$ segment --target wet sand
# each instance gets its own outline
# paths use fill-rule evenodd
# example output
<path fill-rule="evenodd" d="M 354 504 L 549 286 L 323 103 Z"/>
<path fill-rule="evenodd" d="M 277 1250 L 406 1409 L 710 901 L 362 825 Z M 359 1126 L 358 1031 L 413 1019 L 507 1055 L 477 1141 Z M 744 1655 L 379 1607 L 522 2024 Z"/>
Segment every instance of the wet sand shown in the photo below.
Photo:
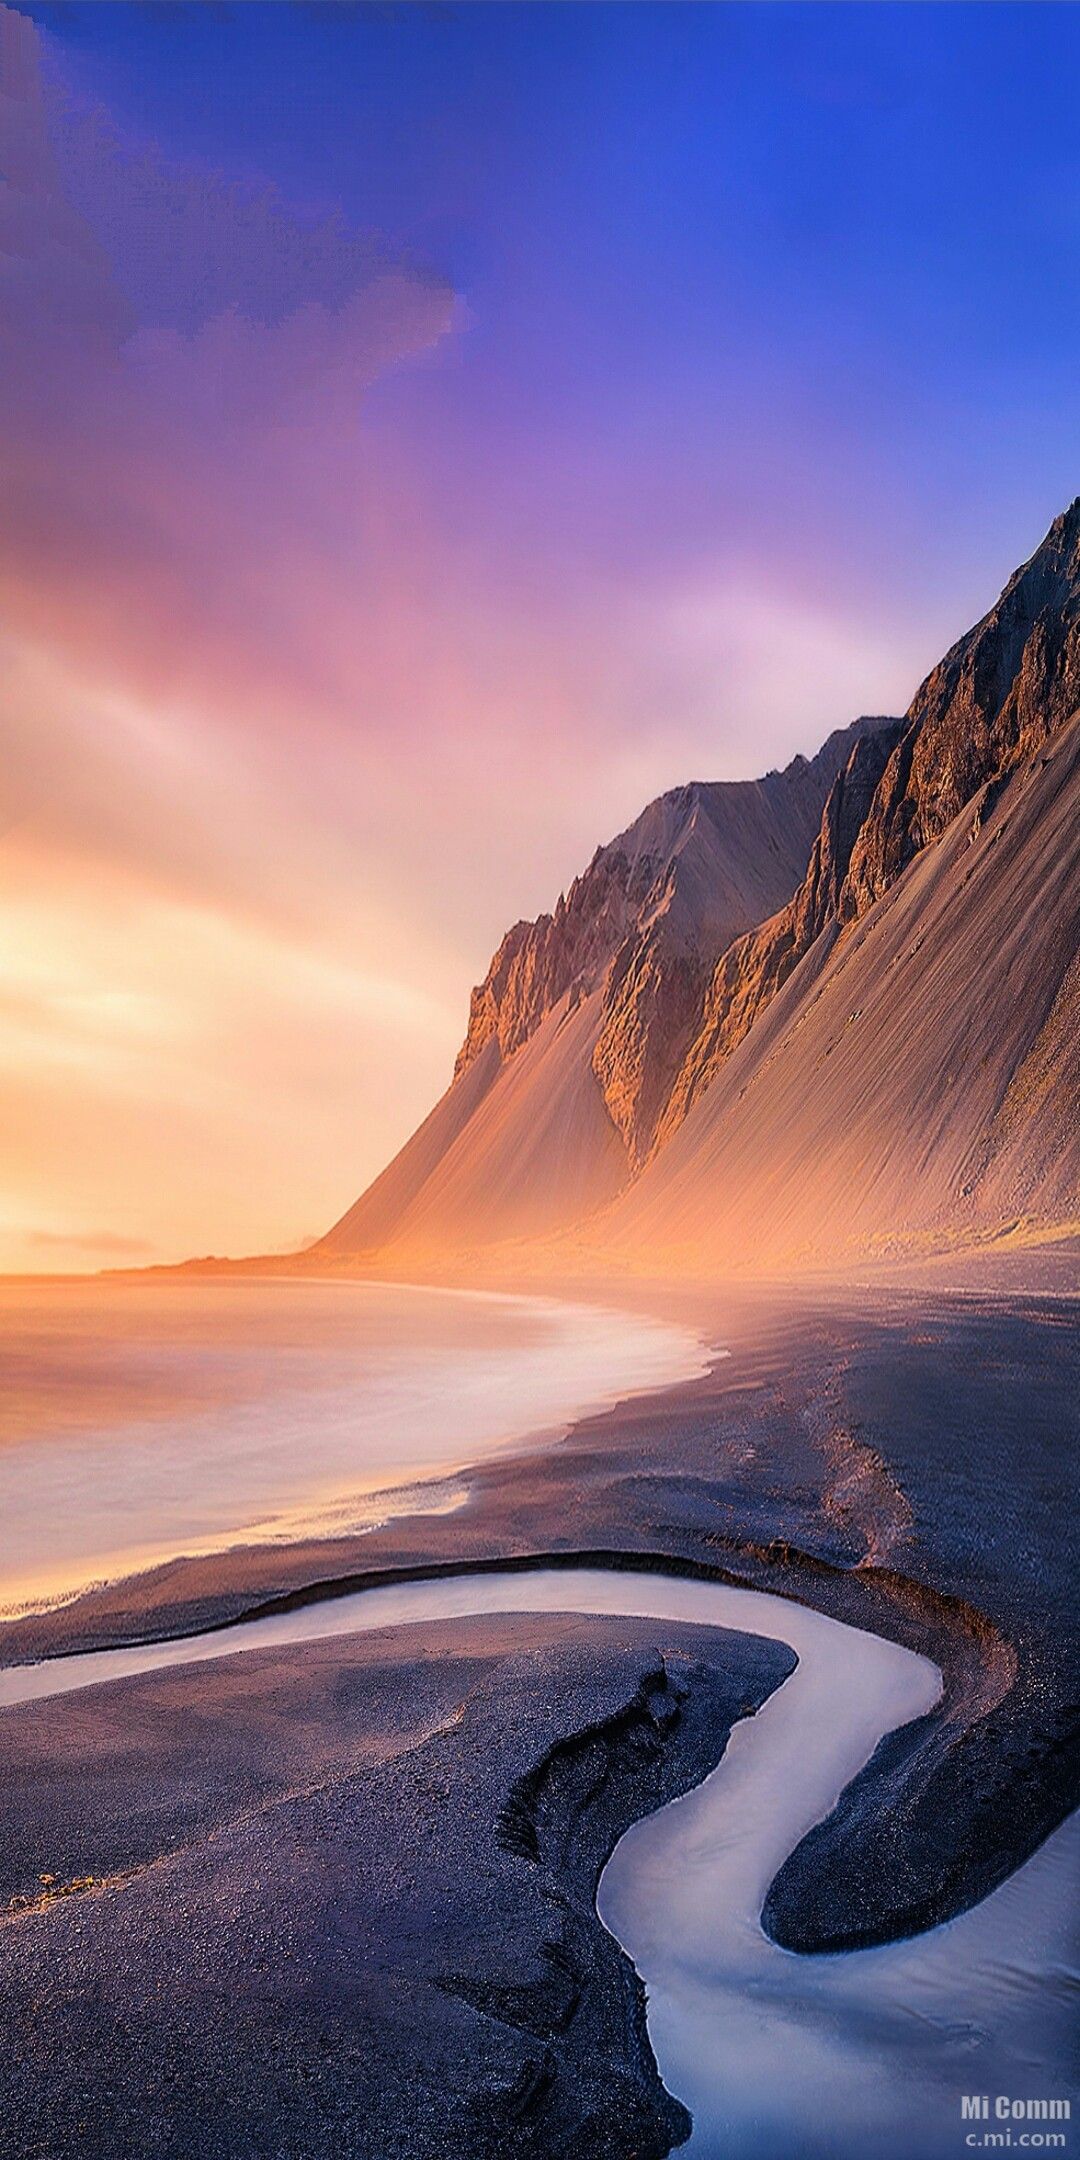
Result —
<path fill-rule="evenodd" d="M 1080 2102 L 1069 2073 L 1076 1946 L 1068 1909 L 1080 1820 L 1067 1826 L 1008 1884 L 964 1918 L 905 1944 L 823 1958 L 791 1958 L 761 1932 L 760 1911 L 777 1868 L 888 1731 L 933 1705 L 941 1676 L 912 1653 L 761 1592 L 617 1571 L 543 1570 L 401 1584 L 292 1610 L 208 1636 L 89 1654 L 0 1673 L 7 1764 L 2 1828 L 10 1875 L 43 1905 L 13 1920 L 16 1986 L 38 1998 L 42 1966 L 69 1958 L 64 1896 L 38 1890 L 36 1864 L 46 1852 L 63 1885 L 96 1855 L 104 1886 L 77 1894 L 91 1907 L 70 1978 L 78 2044 L 108 2058 L 99 2015 L 102 1989 L 132 2014 L 147 1975 L 116 1949 L 116 1900 L 180 1846 L 186 1854 L 187 1897 L 200 1912 L 215 1864 L 206 1842 L 232 1836 L 238 1817 L 260 1816 L 272 1852 L 278 1813 L 300 1794 L 349 1792 L 347 1828 L 315 1816 L 318 1834 L 362 1844 L 380 1793 L 369 1773 L 432 1741 L 471 1749 L 477 1736 L 465 1713 L 498 1652 L 514 1656 L 516 1746 L 556 1670 L 525 1653 L 577 1644 L 609 1679 L 615 1614 L 691 1692 L 703 1684 L 701 1663 L 678 1664 L 672 1644 L 704 1648 L 708 1670 L 743 1671 L 738 1627 L 795 1647 L 800 1662 L 751 1719 L 744 1712 L 719 1765 L 703 1782 L 626 1831 L 599 1883 L 598 1911 L 649 1987 L 648 2031 L 666 2087 L 693 2110 L 688 2152 L 715 2160 L 737 2148 L 763 2160 L 821 2160 L 870 2133 L 883 2160 L 949 2160 L 959 2094 L 974 2085 L 1045 2091 Z M 536 1863 L 541 1820 L 550 1852 L 565 1853 L 566 1803 L 576 1814 L 581 1788 L 550 1781 L 550 1751 L 515 1781 L 508 1729 L 489 1736 L 482 1790 L 470 1762 L 455 1758 L 441 1790 L 478 1801 L 476 1846 L 463 1855 L 442 1825 L 408 1825 L 410 1872 L 422 1858 L 429 1909 L 418 1917 L 413 1979 L 438 1986 L 446 1939 L 438 1918 L 452 1884 L 461 1926 L 490 1870 L 483 1840 L 514 1822 L 513 1849 Z M 475 2123 L 501 2120 L 484 2050 L 443 2062 L 436 2151 L 474 2150 Z M 572 2049 L 503 2134 L 507 2151 L 549 2150 L 587 2105 L 588 2078 Z M 585 1708 L 576 1679 L 558 1705 L 561 1749 L 580 1749 L 593 1793 L 618 1763 L 625 1775 L 642 1744 L 570 1729 Z M 391 2154 L 407 2148 L 384 2111 L 406 2071 L 422 2086 L 409 2031 L 379 2026 L 368 2077 Z M 204 2136 L 204 2039 L 153 2135 L 174 2150 L 177 2111 Z M 520 2012 L 489 1978 L 493 1946 L 472 1917 L 472 2005 L 516 2029 Z M 584 1907 L 576 1989 L 594 1983 L 610 1999 L 627 1977 L 598 1951 Z M 651 2058 L 640 2026 L 630 2022 L 618 2061 L 622 2092 L 650 2090 Z M 671 1773 L 660 1766 L 687 1706 L 674 1698 L 648 1729 L 661 1797 Z M 311 2036 L 292 2005 L 277 2044 L 279 2070 L 305 2059 Z M 535 1961 L 527 1906 L 499 1953 Z M 151 1890 L 139 1918 L 159 1962 L 160 1896 Z M 109 2071 L 136 2111 L 143 2062 Z M 371 1924 L 371 1881 L 343 1893 L 361 1924 Z M 383 1975 L 400 1975 L 401 1953 L 394 1933 L 378 1938 Z M 290 1929 L 297 1890 L 291 1881 L 278 1888 Z M 566 1617 L 570 1611 L 599 1616 L 594 1637 Z M 213 1905 L 211 1940 L 236 1923 Z M 250 2104 L 231 2128 L 241 2142 L 251 2130 Z M 321 2151 L 317 2124 L 307 2126 L 300 2149 Z M 267 2008 L 268 2025 L 287 2017 L 278 1991 Z M 446 2035 L 428 2013 L 427 2052 Z M 238 2090 L 250 2080 L 247 2059 L 236 2063 Z M 64 2120 L 65 2080 L 50 2102 Z M 150 2024 L 154 2057 L 168 2049 Z"/>
<path fill-rule="evenodd" d="M 751 1713 L 792 1669 L 783 1647 L 684 1623 L 545 1617 L 436 1623 L 248 1652 L 4 1710 L 3 1849 L 9 1889 L 36 1888 L 37 1873 L 99 1875 L 100 1885 L 0 1920 L 0 2153 L 7 2159 L 231 2160 L 258 2152 L 269 2160 L 504 2160 L 504 2156 L 661 2159 L 690 2127 L 684 2110 L 659 2082 L 645 2030 L 643 1991 L 630 1964 L 595 1917 L 596 1879 L 626 1823 L 700 1781 L 721 1753 L 733 1720 Z"/>

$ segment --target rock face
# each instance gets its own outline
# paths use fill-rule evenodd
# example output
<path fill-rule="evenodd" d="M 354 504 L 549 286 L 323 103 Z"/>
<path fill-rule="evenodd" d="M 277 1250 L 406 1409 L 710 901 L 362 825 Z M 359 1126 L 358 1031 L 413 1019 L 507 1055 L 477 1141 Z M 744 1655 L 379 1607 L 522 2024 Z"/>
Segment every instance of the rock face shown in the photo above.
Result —
<path fill-rule="evenodd" d="M 894 725 L 865 717 L 831 737 L 812 762 L 798 757 L 787 769 L 754 783 L 692 784 L 658 799 L 628 831 L 599 851 L 551 915 L 516 924 L 503 940 L 481 985 L 473 992 L 467 1034 L 455 1066 L 455 1078 L 465 1072 L 494 1037 L 504 1060 L 525 1044 L 564 996 L 576 1002 L 597 988 L 603 990 L 603 1014 L 591 1061 L 607 1109 L 624 1143 L 631 1171 L 646 1159 L 675 1077 L 700 1024 L 715 961 L 738 931 L 756 921 L 778 892 L 783 896 L 797 876 L 822 795 L 846 749 Z"/>
<path fill-rule="evenodd" d="M 830 795 L 803 884 L 788 906 L 721 956 L 705 1003 L 703 1023 L 674 1083 L 647 1174 L 608 1219 L 604 1234 L 690 1253 L 791 1260 L 986 1235 L 1023 1225 L 1073 1224 L 1080 1210 L 1080 720 L 1080 498 L 1056 521 L 1033 558 L 1011 578 L 996 606 L 957 644 L 921 686 L 903 724 L 859 743 Z"/>
<path fill-rule="evenodd" d="M 503 1059 L 508 1058 L 534 1034 L 549 1011 L 569 992 L 585 993 L 597 985 L 627 932 L 648 885 L 653 866 L 651 857 L 634 861 L 616 844 L 598 851 L 590 867 L 559 900 L 553 915 L 544 914 L 534 922 L 520 921 L 504 936 L 484 979 L 472 992 L 467 1033 L 455 1062 L 454 1077 L 458 1078 L 472 1066 L 493 1038 Z"/>
<path fill-rule="evenodd" d="M 788 1268 L 993 1239 L 1009 1228 L 1026 1237 L 1075 1224 L 1080 1212 L 1080 721 L 1079 714 L 1014 774 L 988 814 L 977 797 L 855 924 L 828 924 L 730 1054 L 719 1061 L 685 1118 L 595 1231 L 608 1248 L 649 1253 L 657 1264 L 713 1270 L 733 1264 Z"/>
<path fill-rule="evenodd" d="M 316 1250 L 325 1253 L 370 1251 L 392 1241 L 440 1245 L 545 1231 L 610 1200 L 647 1157 L 678 1070 L 698 1031 L 718 958 L 731 942 L 787 899 L 799 881 L 831 786 L 854 744 L 888 723 L 864 718 L 832 736 L 818 753 L 753 782 L 689 784 L 656 799 L 633 825 L 600 850 L 553 911 L 509 930 L 474 996 L 452 1086 L 404 1150 Z"/>
<path fill-rule="evenodd" d="M 836 914 L 852 851 L 870 808 L 879 781 L 902 730 L 902 722 L 884 722 L 878 729 L 859 738 L 830 792 L 803 883 L 788 904 L 777 915 L 731 945 L 719 960 L 702 1006 L 701 1023 L 674 1078 L 655 1136 L 659 1145 L 678 1129 L 695 1101 L 706 1090 L 719 1067 L 748 1032 L 754 1020 Z"/>
<path fill-rule="evenodd" d="M 995 789 L 1045 742 L 1080 703 L 1080 498 L 1057 520 L 1032 560 L 1013 575 L 997 604 L 948 654 L 920 687 L 904 722 L 882 727 L 856 743 L 828 798 L 805 878 L 791 902 L 777 916 L 731 946 L 720 958 L 703 1006 L 701 1026 L 687 1053 L 658 1126 L 658 1142 L 669 1139 L 794 969 L 830 925 L 853 923 L 879 900 L 921 850 L 938 838 L 973 797 L 980 796 L 979 818 L 989 811 Z"/>
<path fill-rule="evenodd" d="M 590 1242 L 776 1258 L 902 1235 L 984 1234 L 1011 1215 L 1067 1222 L 1080 1215 L 1077 1110 L 1079 817 L 1076 709 L 1080 707 L 1080 498 L 1075 500 L 991 609 L 926 678 L 903 721 L 861 720 L 807 760 L 753 784 L 689 786 L 662 797 L 596 857 L 552 914 L 511 930 L 474 997 L 453 1086 L 415 1138 L 323 1244 L 326 1252 L 356 1252 L 392 1242 L 461 1247 L 574 1227 Z"/>
<path fill-rule="evenodd" d="M 876 901 L 920 850 L 939 836 L 980 789 L 995 785 L 1040 748 L 1080 704 L 1080 496 L 1055 522 L 1035 555 L 1012 576 L 995 607 L 951 649 L 919 689 L 852 854 L 839 909 L 842 921 L 854 920 Z"/>

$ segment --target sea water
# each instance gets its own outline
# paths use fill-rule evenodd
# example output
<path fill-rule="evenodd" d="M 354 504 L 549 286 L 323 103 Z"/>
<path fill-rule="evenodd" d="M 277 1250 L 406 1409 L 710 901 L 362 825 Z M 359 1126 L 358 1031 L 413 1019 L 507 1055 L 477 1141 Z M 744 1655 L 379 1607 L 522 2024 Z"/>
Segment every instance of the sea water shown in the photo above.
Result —
<path fill-rule="evenodd" d="M 703 1343 L 686 1327 L 604 1308 L 550 1299 L 341 1281 L 147 1278 L 9 1284 L 0 1287 L 0 1609 L 11 1613 L 182 1554 L 208 1553 L 241 1542 L 353 1533 L 401 1512 L 451 1508 L 466 1496 L 454 1472 L 501 1449 L 562 1433 L 577 1414 L 705 1369 Z"/>

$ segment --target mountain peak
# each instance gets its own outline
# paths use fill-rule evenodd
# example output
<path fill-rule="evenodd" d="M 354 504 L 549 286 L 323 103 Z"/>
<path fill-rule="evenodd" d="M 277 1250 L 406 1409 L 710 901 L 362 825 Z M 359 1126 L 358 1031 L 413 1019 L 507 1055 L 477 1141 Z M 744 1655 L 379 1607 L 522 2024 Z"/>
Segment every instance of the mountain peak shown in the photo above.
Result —
<path fill-rule="evenodd" d="M 955 644 L 917 690 L 864 829 L 854 850 L 839 911 L 846 921 L 866 912 L 924 846 L 940 835 L 980 788 L 996 785 L 1046 741 L 1080 704 L 1080 500 L 1078 496 L 1054 522 L 1033 555 L 1013 573 L 993 607 Z"/>

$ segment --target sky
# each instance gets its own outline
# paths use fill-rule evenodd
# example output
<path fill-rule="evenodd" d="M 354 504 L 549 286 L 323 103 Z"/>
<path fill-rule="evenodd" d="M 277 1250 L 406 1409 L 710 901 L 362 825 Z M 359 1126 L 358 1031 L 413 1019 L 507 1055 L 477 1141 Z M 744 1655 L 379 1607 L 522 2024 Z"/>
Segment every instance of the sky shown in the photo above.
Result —
<path fill-rule="evenodd" d="M 133 5 L 0 9 L 0 713 L 0 1269 L 54 1270 L 293 1247 L 330 1225 L 407 1136 L 447 1083 L 473 984 L 509 923 L 541 910 L 651 796 L 692 777 L 748 777 L 807 752 L 861 711 L 902 711 L 937 657 L 986 606 L 1079 486 L 1080 9 L 1072 5 Z"/>

